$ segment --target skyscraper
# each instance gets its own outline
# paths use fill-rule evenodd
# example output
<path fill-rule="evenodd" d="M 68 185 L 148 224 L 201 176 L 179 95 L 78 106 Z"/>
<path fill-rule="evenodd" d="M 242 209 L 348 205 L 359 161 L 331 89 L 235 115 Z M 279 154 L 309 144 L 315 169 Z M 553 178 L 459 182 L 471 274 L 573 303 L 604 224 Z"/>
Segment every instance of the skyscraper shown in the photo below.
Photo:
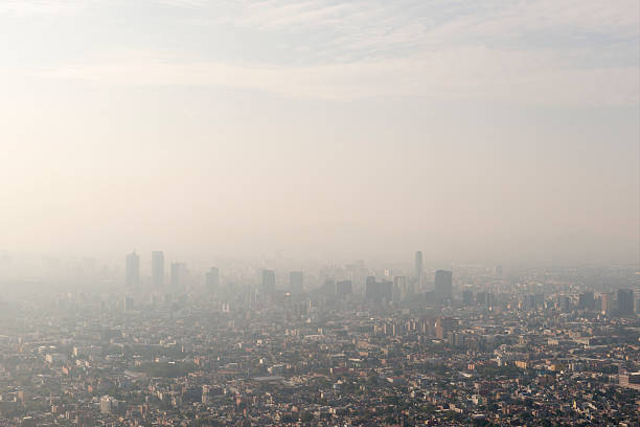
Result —
<path fill-rule="evenodd" d="M 629 289 L 619 289 L 617 293 L 617 303 L 618 313 L 622 315 L 634 315 L 634 297 L 633 290 Z"/>
<path fill-rule="evenodd" d="M 270 295 L 275 293 L 275 272 L 272 270 L 263 270 L 262 277 L 262 290 L 265 294 Z"/>
<path fill-rule="evenodd" d="M 186 268 L 186 264 L 178 262 L 171 263 L 171 287 L 173 291 L 182 290 L 185 284 Z"/>
<path fill-rule="evenodd" d="M 388 302 L 392 301 L 393 287 L 393 281 L 384 281 L 378 282 L 374 276 L 368 276 L 366 280 L 365 291 L 365 296 L 369 299 L 378 303 L 383 302 Z"/>
<path fill-rule="evenodd" d="M 421 251 L 417 251 L 415 254 L 415 262 L 414 260 L 415 267 L 415 271 L 416 285 L 418 290 L 422 290 L 423 265 L 423 256 Z"/>
<path fill-rule="evenodd" d="M 164 285 L 164 280 L 165 270 L 164 263 L 164 253 L 161 251 L 152 251 L 152 283 L 154 288 L 162 288 Z"/>
<path fill-rule="evenodd" d="M 138 286 L 140 282 L 139 271 L 139 254 L 138 256 L 135 251 L 126 255 L 125 281 L 126 286 L 129 288 L 139 287 Z"/>
<path fill-rule="evenodd" d="M 205 283 L 207 292 L 211 293 L 215 292 L 219 285 L 219 269 L 216 267 L 211 267 L 209 272 L 205 273 Z"/>
<path fill-rule="evenodd" d="M 328 296 L 335 295 L 336 293 L 336 284 L 335 280 L 331 279 L 326 279 L 322 288 L 321 291 L 324 296 Z"/>
<path fill-rule="evenodd" d="M 445 270 L 437 270 L 435 274 L 435 295 L 438 300 L 450 299 L 452 296 L 452 272 Z"/>
<path fill-rule="evenodd" d="M 291 271 L 289 274 L 289 289 L 291 293 L 301 293 L 303 290 L 303 271 Z"/>
<path fill-rule="evenodd" d="M 594 292 L 592 291 L 586 291 L 588 292 L 581 293 L 579 296 L 579 309 L 584 310 L 594 310 L 595 308 L 595 299 Z"/>
<path fill-rule="evenodd" d="M 464 289 L 462 295 L 463 304 L 466 306 L 472 306 L 474 302 L 474 300 L 473 291 L 469 289 Z"/>
<path fill-rule="evenodd" d="M 601 303 L 600 308 L 602 313 L 605 314 L 609 315 L 613 313 L 615 308 L 613 303 L 613 299 L 614 293 L 612 292 L 606 292 L 601 294 Z"/>
<path fill-rule="evenodd" d="M 341 296 L 343 296 L 352 294 L 352 282 L 349 280 L 344 280 L 342 281 L 338 281 L 336 284 L 336 293 Z"/>
<path fill-rule="evenodd" d="M 392 298 L 394 302 L 401 302 L 405 300 L 408 296 L 408 290 L 407 281 L 405 276 L 396 276 L 393 280 L 393 293 Z"/>
<path fill-rule="evenodd" d="M 498 265 L 494 267 L 494 273 L 497 278 L 501 278 L 503 273 L 502 268 L 502 266 Z"/>

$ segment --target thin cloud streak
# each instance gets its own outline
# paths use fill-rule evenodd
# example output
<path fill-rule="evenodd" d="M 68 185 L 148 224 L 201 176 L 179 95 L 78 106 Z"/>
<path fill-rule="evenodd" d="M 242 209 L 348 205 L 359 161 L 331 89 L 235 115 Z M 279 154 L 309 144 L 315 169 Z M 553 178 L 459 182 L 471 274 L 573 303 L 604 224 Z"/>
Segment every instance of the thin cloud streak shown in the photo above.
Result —
<path fill-rule="evenodd" d="M 550 52 L 532 54 L 475 48 L 464 48 L 453 51 L 437 52 L 394 60 L 298 67 L 248 65 L 208 62 L 122 62 L 54 68 L 42 71 L 39 75 L 51 78 L 72 79 L 103 83 L 141 85 L 210 85 L 255 90 L 292 98 L 312 98 L 339 101 L 347 101 L 377 97 L 419 97 L 436 100 L 464 99 L 495 100 L 541 105 L 577 107 L 586 106 L 637 105 L 640 101 L 640 83 L 637 78 L 639 71 L 638 67 L 599 67 L 586 69 L 567 67 Z"/>
<path fill-rule="evenodd" d="M 66 15 L 77 12 L 94 1 L 88 0 L 83 1 L 79 0 L 2 0 L 0 3 L 0 17 L 4 15 L 24 17 L 35 15 L 46 15 L 55 16 Z"/>

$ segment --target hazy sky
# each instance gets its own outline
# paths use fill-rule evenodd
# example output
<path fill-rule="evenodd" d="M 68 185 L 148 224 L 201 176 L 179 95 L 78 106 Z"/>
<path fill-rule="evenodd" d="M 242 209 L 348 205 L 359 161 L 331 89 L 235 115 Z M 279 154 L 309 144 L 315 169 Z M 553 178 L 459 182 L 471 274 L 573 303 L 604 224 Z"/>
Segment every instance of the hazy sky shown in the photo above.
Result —
<path fill-rule="evenodd" d="M 412 251 L 422 249 L 428 260 L 480 260 L 638 261 L 640 257 L 640 4 L 637 0 L 446 0 L 356 0 L 342 1 L 234 0 L 0 0 L 0 250 L 121 257 L 135 247 L 141 252 L 162 249 L 183 258 L 219 255 L 254 256 L 278 251 L 293 257 L 322 257 L 412 259 Z"/>

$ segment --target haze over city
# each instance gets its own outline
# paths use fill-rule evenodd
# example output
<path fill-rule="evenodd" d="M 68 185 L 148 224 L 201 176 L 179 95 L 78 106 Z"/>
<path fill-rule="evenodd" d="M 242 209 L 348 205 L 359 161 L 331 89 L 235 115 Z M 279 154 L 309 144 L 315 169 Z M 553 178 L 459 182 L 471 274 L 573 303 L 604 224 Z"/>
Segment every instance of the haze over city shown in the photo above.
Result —
<path fill-rule="evenodd" d="M 373 427 L 448 426 L 500 427 L 639 426 L 640 400 L 640 2 L 635 0 L 0 0 L 0 427 Z"/>
<path fill-rule="evenodd" d="M 221 255 L 252 258 L 281 254 L 300 258 L 403 260 L 418 247 L 432 260 L 477 262 L 636 263 L 640 257 L 639 88 L 638 1 L 433 2 L 409 1 L 212 2 L 202 1 L 23 1 L 0 2 L 0 78 L 3 154 L 0 158 L 1 250 L 59 256 L 92 256 L 119 261 L 124 251 L 170 250 L 180 257 L 205 258 Z"/>

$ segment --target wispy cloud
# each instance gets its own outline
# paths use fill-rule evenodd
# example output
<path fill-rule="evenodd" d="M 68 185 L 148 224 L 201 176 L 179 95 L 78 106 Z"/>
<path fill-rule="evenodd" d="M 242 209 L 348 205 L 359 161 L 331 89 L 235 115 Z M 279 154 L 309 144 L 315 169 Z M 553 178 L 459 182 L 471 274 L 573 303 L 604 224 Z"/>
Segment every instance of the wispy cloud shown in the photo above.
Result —
<path fill-rule="evenodd" d="M 91 1 L 84 2 L 80 0 L 0 0 L 0 15 L 28 16 L 33 15 L 58 15 L 67 14 L 71 12 L 76 11 L 84 5 L 82 4 Z"/>
<path fill-rule="evenodd" d="M 204 6 L 209 2 L 206 0 L 146 0 L 152 3 L 156 3 L 168 6 L 179 7 L 195 8 Z"/>
<path fill-rule="evenodd" d="M 124 84 L 189 84 L 229 86 L 263 91 L 284 96 L 346 100 L 380 96 L 416 96 L 434 99 L 497 99 L 540 104 L 567 105 L 627 105 L 640 103 L 640 84 L 638 80 L 640 53 L 640 3 L 636 0 L 537 0 L 525 1 L 497 0 L 475 1 L 399 0 L 391 2 L 380 0 L 217 0 L 144 0 L 147 5 L 181 8 L 181 19 L 190 16 L 201 24 L 204 34 L 209 26 L 225 33 L 226 39 L 241 39 L 254 46 L 265 47 L 267 55 L 242 55 L 242 61 L 215 60 L 190 49 L 190 55 L 153 57 L 154 50 L 135 46 L 136 58 L 124 57 L 96 63 L 52 67 L 40 75 Z M 0 3 L 0 11 L 26 14 L 30 11 L 54 11 L 78 6 L 81 0 L 6 0 Z M 279 48 L 261 39 L 277 40 Z"/>
<path fill-rule="evenodd" d="M 640 3 L 635 0 L 621 0 L 613 2 L 604 2 L 597 0 L 539 0 L 523 2 L 514 2 L 510 0 L 489 0 L 481 2 L 466 0 L 452 2 L 413 0 L 402 0 L 391 2 L 372 0 L 331 1 L 311 0 L 300 2 L 290 0 L 242 1 L 242 7 L 233 9 L 224 19 L 234 25 L 270 31 L 300 32 L 325 31 L 326 39 L 332 47 L 340 46 L 344 49 L 363 50 L 390 48 L 399 48 L 403 50 L 407 46 L 486 45 L 494 45 L 520 43 L 519 48 L 527 48 L 530 44 L 526 38 L 535 35 L 541 40 L 548 40 L 548 32 L 564 39 L 560 41 L 566 44 L 571 38 L 575 42 L 589 34 L 590 38 L 601 36 L 620 38 L 632 38 L 636 43 L 640 33 Z"/>
<path fill-rule="evenodd" d="M 437 100 L 458 99 L 500 100 L 547 105 L 576 106 L 613 105 L 636 105 L 640 100 L 640 83 L 637 78 L 638 70 L 633 67 L 604 67 L 585 69 L 557 67 L 553 53 L 532 54 L 491 50 L 480 48 L 463 48 L 445 52 L 438 52 L 394 60 L 298 67 L 276 66 L 244 66 L 225 63 L 203 63 L 131 62 L 59 68 L 45 71 L 45 75 L 51 77 L 120 84 L 151 85 L 214 85 L 256 90 L 288 97 L 307 97 L 343 101 L 375 97 L 420 97 Z"/>

